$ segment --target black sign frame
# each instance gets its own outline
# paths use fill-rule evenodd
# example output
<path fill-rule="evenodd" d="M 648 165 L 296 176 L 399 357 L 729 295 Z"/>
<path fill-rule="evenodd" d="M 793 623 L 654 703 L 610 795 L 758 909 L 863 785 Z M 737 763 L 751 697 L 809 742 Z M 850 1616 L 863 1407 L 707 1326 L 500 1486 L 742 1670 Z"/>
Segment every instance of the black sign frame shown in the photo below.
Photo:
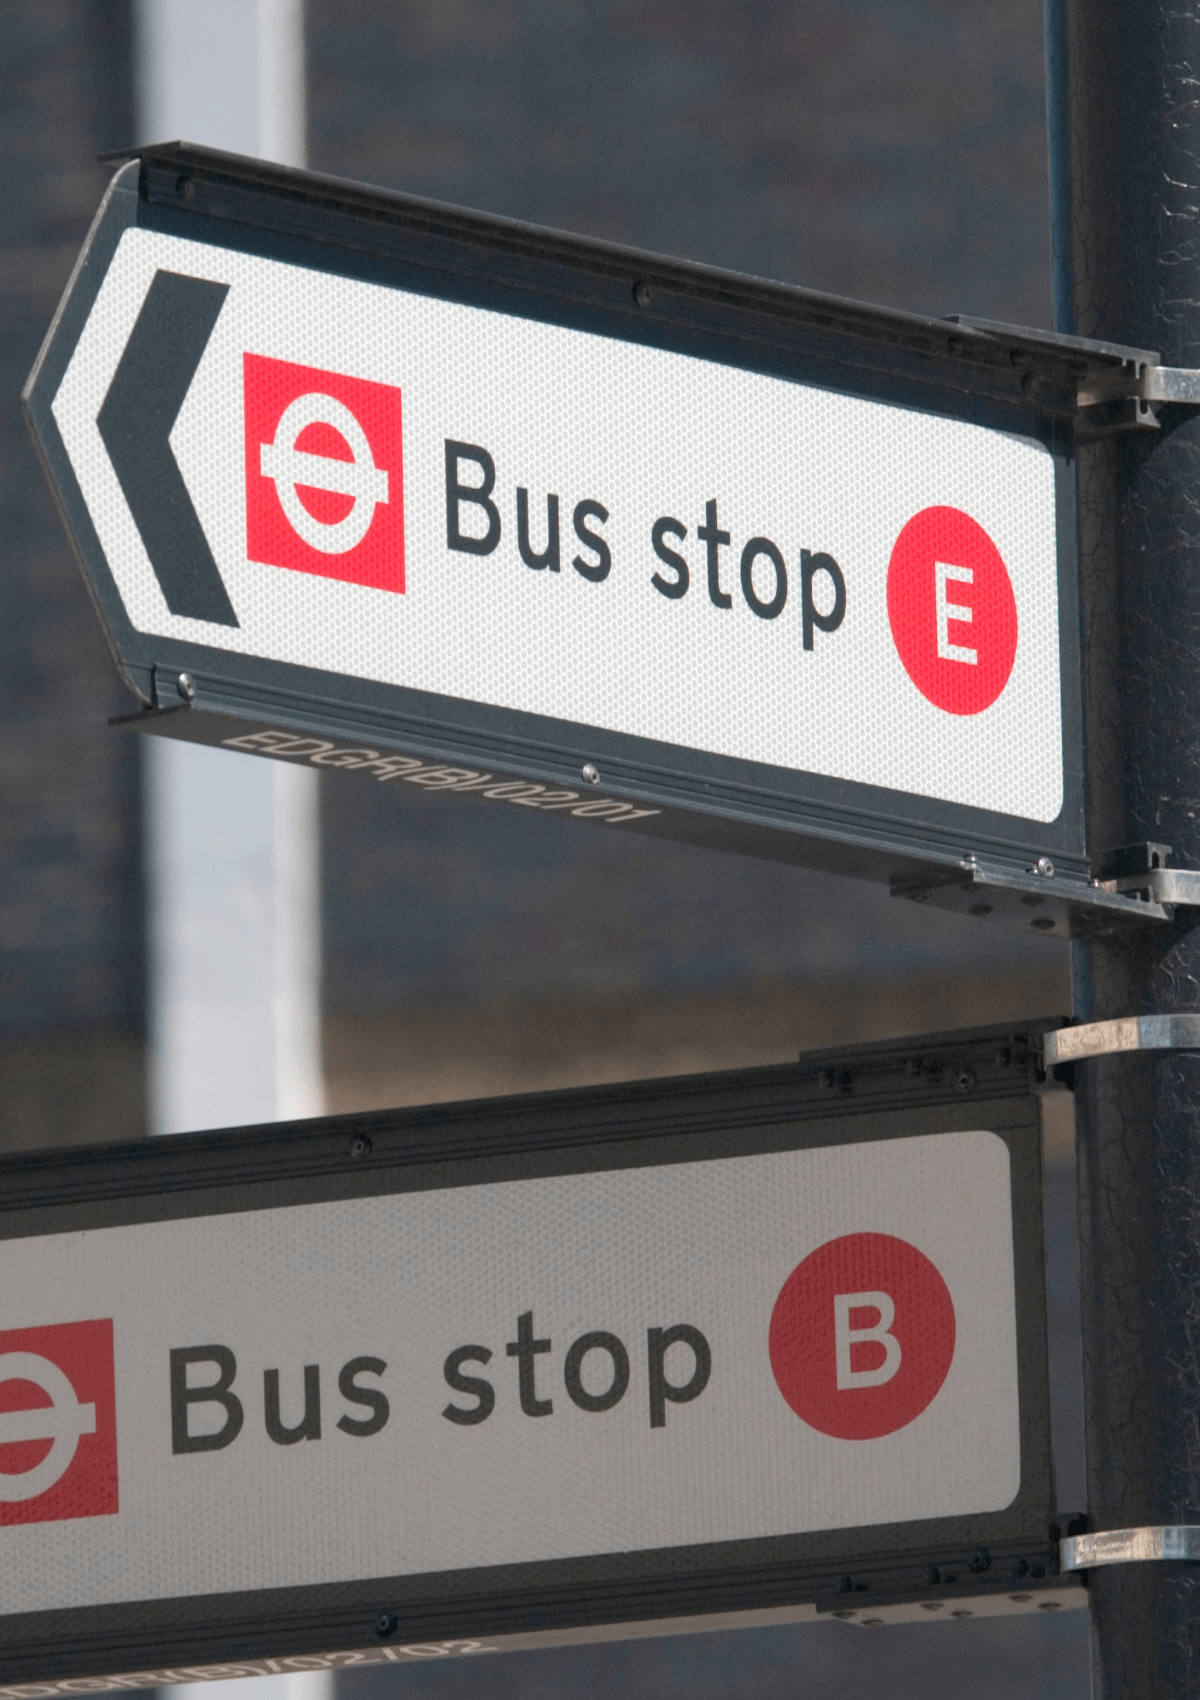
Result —
<path fill-rule="evenodd" d="M 495 1637 L 525 1645 L 634 1634 L 664 1620 L 695 1629 L 736 1625 L 802 1602 L 849 1617 L 873 1605 L 920 1600 L 951 1606 L 987 1594 L 1032 1602 L 1058 1584 L 1050 1421 L 1041 1176 L 1041 1032 L 1053 1022 L 810 1053 L 793 1065 L 76 1149 L 13 1155 L 0 1161 L 0 1238 L 9 1239 L 551 1174 L 578 1173 L 977 1128 L 993 1130 L 1009 1145 L 1012 1172 L 1022 1486 L 1008 1510 L 985 1515 L 478 1570 L 89 1608 L 43 1611 L 0 1618 L 0 1686 L 188 1666 L 166 1680 L 192 1680 L 203 1668 L 352 1649 L 430 1642 L 466 1652 L 473 1638 Z"/>

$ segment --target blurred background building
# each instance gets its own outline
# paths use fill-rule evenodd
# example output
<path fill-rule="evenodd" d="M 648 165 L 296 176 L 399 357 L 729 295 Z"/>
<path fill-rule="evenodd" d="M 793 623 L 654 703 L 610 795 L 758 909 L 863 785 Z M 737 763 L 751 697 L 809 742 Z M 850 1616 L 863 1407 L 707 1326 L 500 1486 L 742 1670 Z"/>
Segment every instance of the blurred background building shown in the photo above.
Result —
<path fill-rule="evenodd" d="M 175 796 L 201 813 L 181 831 L 162 766 L 107 720 L 129 710 L 22 423 L 17 399 L 108 177 L 95 156 L 138 140 L 144 114 L 189 111 L 187 75 L 158 109 L 147 94 L 148 17 L 173 17 L 200 66 L 222 21 L 252 15 L 267 82 L 283 74 L 269 59 L 275 0 L 6 0 L 0 6 L 0 955 L 0 1149 L 128 1137 L 214 1121 L 269 1119 L 319 1105 L 346 1110 L 783 1060 L 808 1047 L 1069 1009 L 1064 945 L 926 911 L 873 887 L 504 809 L 467 810 L 437 796 L 324 772 L 311 796 L 264 802 L 278 767 L 219 752 Z M 310 0 L 299 6 L 302 135 L 290 134 L 272 106 L 257 137 L 225 143 L 356 179 L 894 306 L 1049 325 L 1050 310 L 1042 0 L 740 0 Z M 839 1626 L 537 1655 L 358 1679 L 356 1690 L 385 1685 L 457 1694 L 595 1692 L 849 1696 L 885 1679 L 893 1694 L 1084 1695 L 1087 1625 L 1066 1619 L 889 1630 L 883 1643 Z M 1053 1319 L 1060 1405 L 1077 1425 L 1069 1116 L 1058 1106 L 1049 1138 Z M 178 1035 L 198 1032 L 194 1006 L 171 1035 L 170 1002 L 198 994 L 196 972 L 225 976 L 244 1004 L 244 1020 L 212 1031 L 199 1056 L 223 1091 L 190 1122 Z M 274 889 L 286 847 L 304 842 L 292 919 L 255 942 L 243 924 L 248 891 Z M 292 1087 L 238 1073 L 236 1033 L 249 1023 L 289 1044 Z M 179 881 L 200 878 L 205 967 L 169 980 L 181 961 Z M 1063 1508 L 1082 1501 L 1077 1450 L 1063 1451 Z M 236 106 L 247 56 L 225 53 L 225 92 Z M 202 851 L 181 873 L 179 842 Z"/>

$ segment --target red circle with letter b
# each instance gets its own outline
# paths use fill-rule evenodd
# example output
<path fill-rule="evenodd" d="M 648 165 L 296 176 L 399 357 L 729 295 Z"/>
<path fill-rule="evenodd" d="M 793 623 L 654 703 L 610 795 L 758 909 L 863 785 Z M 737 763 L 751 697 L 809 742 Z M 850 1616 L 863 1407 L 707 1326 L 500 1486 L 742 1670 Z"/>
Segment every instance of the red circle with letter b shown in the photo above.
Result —
<path fill-rule="evenodd" d="M 1015 661 L 1018 633 L 1017 610 L 1010 576 L 997 547 L 986 531 L 964 511 L 946 506 L 924 508 L 905 524 L 892 550 L 887 579 L 887 607 L 893 639 L 900 658 L 912 682 L 927 700 L 946 712 L 964 716 L 977 714 L 990 706 L 1005 689 Z"/>
<path fill-rule="evenodd" d="M 773 1373 L 782 1395 L 797 1416 L 822 1433 L 845 1440 L 869 1440 L 888 1435 L 908 1425 L 932 1402 L 946 1379 L 954 1353 L 956 1329 L 954 1309 L 946 1283 L 932 1261 L 909 1242 L 885 1234 L 858 1233 L 828 1241 L 794 1268 L 777 1297 L 770 1324 L 769 1351 Z"/>

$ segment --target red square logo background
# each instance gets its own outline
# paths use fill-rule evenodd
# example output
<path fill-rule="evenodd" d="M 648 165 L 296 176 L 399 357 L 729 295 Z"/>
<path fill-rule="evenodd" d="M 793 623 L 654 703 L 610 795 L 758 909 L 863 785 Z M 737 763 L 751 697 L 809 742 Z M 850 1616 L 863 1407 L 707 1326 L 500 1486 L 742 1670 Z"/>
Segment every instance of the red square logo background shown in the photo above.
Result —
<path fill-rule="evenodd" d="M 0 1332 L 0 1356 L 13 1352 L 31 1353 L 47 1359 L 67 1376 L 78 1402 L 95 1404 L 95 1433 L 80 1436 L 75 1453 L 64 1474 L 45 1491 L 27 1500 L 6 1501 L 0 1497 L 0 1526 L 113 1514 L 118 1511 L 117 1451 L 112 1320 L 106 1319 Z M 0 1443 L 0 1496 L 5 1492 L 5 1475 L 19 1481 L 21 1474 L 34 1468 L 52 1450 L 50 1439 Z M 50 1395 L 25 1379 L 0 1381 L 0 1413 L 50 1406 Z"/>
<path fill-rule="evenodd" d="M 395 387 L 248 353 L 243 355 L 247 556 L 255 562 L 403 594 L 405 588 L 401 392 Z M 283 412 L 295 401 L 307 395 L 330 396 L 350 411 L 366 436 L 375 468 L 387 474 L 387 500 L 376 502 L 369 527 L 360 542 L 340 553 L 328 553 L 313 547 L 296 531 L 281 502 L 275 479 L 262 473 L 261 445 L 274 443 Z M 290 447 L 345 463 L 354 459 L 352 447 L 330 424 L 307 425 Z M 346 517 L 353 499 L 327 490 L 298 485 L 297 497 L 311 516 L 327 525 Z"/>

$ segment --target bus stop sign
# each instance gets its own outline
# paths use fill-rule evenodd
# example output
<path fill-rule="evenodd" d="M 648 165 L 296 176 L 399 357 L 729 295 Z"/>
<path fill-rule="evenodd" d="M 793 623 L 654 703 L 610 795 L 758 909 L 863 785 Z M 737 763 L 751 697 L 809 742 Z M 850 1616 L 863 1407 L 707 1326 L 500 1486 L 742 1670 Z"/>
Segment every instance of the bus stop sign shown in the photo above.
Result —
<path fill-rule="evenodd" d="M 30 420 L 143 730 L 599 822 L 608 831 L 656 833 L 881 879 L 923 899 L 1004 912 L 1062 935 L 1147 905 L 1096 889 L 1083 830 L 1074 450 L 1078 392 L 1097 366 L 1124 369 L 1131 351 L 892 313 L 179 145 L 145 150 L 115 177 L 26 391 Z"/>
<path fill-rule="evenodd" d="M 1078 1579 L 1058 1577 L 1049 1414 L 1040 1174 L 1039 1033 L 998 1029 L 809 1056 L 785 1067 L 6 1158 L 0 1164 L 0 1517 L 8 1560 L 0 1577 L 0 1700 L 211 1677 L 489 1652 L 576 1641 L 838 1617 L 853 1625 L 1068 1608 L 1085 1599 Z"/>

